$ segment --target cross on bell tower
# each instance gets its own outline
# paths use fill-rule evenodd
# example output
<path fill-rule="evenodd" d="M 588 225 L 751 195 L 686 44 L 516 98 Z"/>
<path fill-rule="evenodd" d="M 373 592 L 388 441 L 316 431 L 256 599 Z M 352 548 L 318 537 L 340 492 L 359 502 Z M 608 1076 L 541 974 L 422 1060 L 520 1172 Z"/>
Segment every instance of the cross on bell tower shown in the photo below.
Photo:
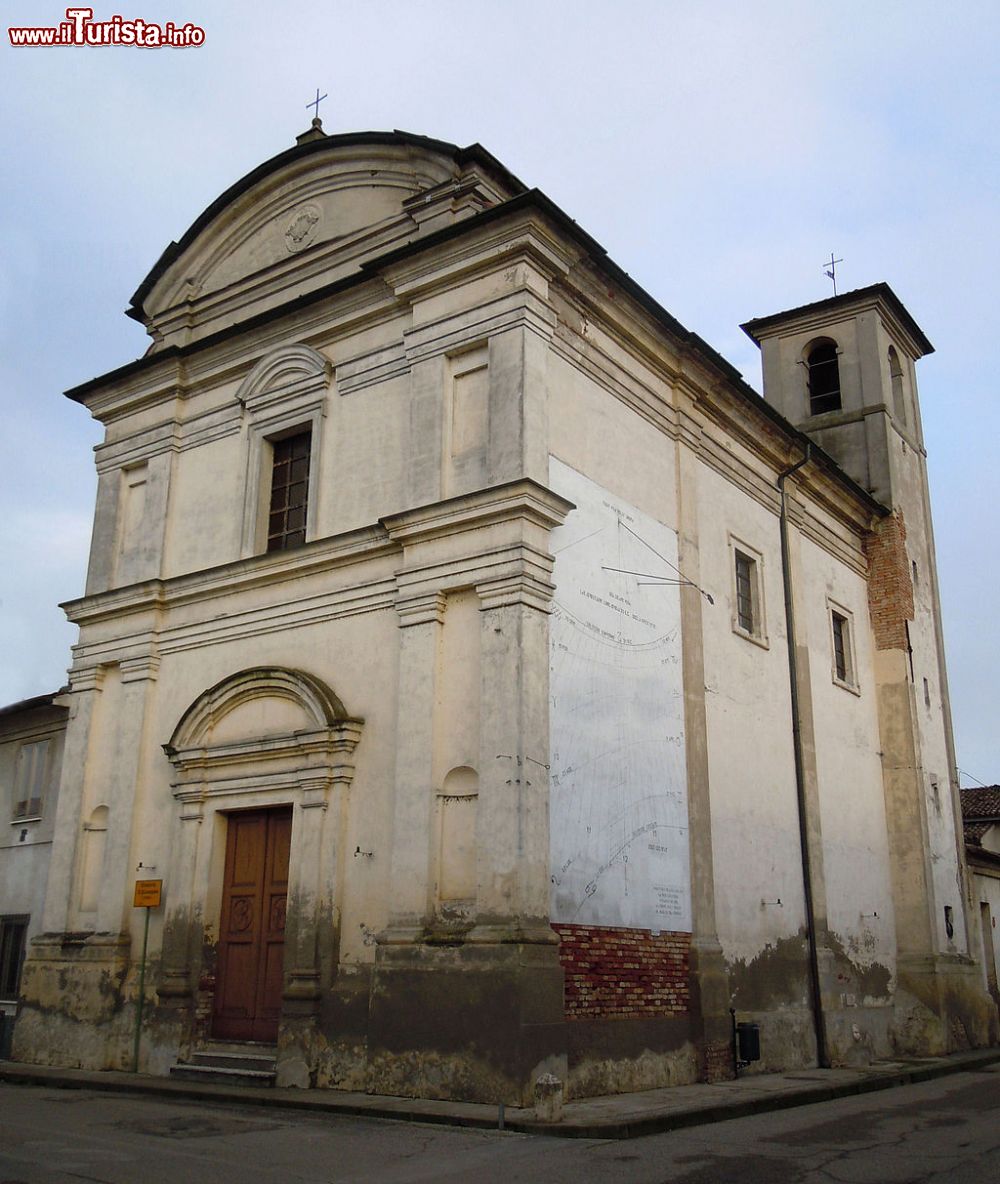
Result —
<path fill-rule="evenodd" d="M 834 252 L 831 251 L 830 259 L 823 264 L 824 274 L 833 282 L 834 297 L 837 293 L 836 265 L 843 262 L 843 258 L 834 258 Z"/>

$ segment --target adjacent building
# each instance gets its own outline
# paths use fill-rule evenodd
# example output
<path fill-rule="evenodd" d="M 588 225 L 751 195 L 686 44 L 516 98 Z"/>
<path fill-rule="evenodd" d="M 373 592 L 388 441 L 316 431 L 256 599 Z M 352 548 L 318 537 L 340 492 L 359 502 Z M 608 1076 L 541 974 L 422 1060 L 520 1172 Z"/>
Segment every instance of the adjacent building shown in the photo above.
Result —
<path fill-rule="evenodd" d="M 963 789 L 961 793 L 965 843 L 968 865 L 971 874 L 973 907 L 978 908 L 982 943 L 981 956 L 983 979 L 990 994 L 1000 1009 L 1000 944 L 996 937 L 997 918 L 1000 914 L 1000 785 Z"/>
<path fill-rule="evenodd" d="M 0 1012 L 5 1017 L 0 1023 L 0 1058 L 9 1054 L 10 1037 L 17 1013 L 22 968 L 29 941 L 40 932 L 56 811 L 62 748 L 68 712 L 57 693 L 35 697 L 0 709 L 0 785 L 6 793 L 2 805 L 5 827 L 0 836 Z"/>
<path fill-rule="evenodd" d="M 554 1073 L 575 1097 L 731 1075 L 733 1018 L 760 1023 L 763 1070 L 950 1050 L 995 1039 L 997 1015 L 976 960 L 982 945 L 962 850 L 916 368 L 931 343 L 885 283 L 745 324 L 763 352 L 764 396 L 628 277 L 579 226 L 485 151 L 401 133 L 326 136 L 317 121 L 294 146 L 238 181 L 165 250 L 131 302 L 152 343 L 142 359 L 67 392 L 105 426 L 87 591 L 65 609 L 80 631 L 63 703 L 68 719 L 44 917 L 25 964 L 14 1054 L 27 1061 L 114 1068 L 130 1063 L 144 913 L 133 905 L 135 880 L 162 880 L 162 907 L 151 911 L 141 1069 L 162 1074 L 207 1050 L 272 1052 L 280 1084 L 525 1103 L 539 1074 Z"/>

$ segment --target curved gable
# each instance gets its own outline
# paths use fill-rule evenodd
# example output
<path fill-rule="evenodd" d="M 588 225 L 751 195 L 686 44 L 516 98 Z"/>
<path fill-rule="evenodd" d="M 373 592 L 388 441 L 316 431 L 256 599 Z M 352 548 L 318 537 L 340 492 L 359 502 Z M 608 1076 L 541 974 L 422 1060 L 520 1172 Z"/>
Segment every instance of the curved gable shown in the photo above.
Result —
<path fill-rule="evenodd" d="M 166 748 L 169 753 L 189 748 L 287 732 L 328 728 L 348 718 L 342 702 L 322 681 L 301 671 L 277 667 L 247 669 L 224 679 L 198 697 L 182 716 Z"/>
<path fill-rule="evenodd" d="M 523 191 L 523 186 L 478 145 L 467 149 L 402 133 L 368 133 L 328 137 L 316 128 L 295 148 L 272 159 L 231 187 L 197 219 L 179 243 L 171 244 L 134 295 L 129 315 L 144 322 L 157 348 L 188 343 L 358 272 L 365 262 Z"/>

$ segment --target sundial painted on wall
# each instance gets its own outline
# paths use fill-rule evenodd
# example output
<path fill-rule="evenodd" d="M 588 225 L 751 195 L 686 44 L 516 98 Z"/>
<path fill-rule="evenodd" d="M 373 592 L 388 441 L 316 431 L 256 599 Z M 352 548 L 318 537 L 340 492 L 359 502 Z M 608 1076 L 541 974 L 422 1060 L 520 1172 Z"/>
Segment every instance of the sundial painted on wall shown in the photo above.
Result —
<path fill-rule="evenodd" d="M 554 488 L 577 505 L 564 526 L 553 533 L 556 591 L 550 629 L 552 916 L 557 921 L 677 930 L 690 929 L 686 786 L 680 646 L 679 576 L 676 533 L 553 458 L 549 477 Z"/>

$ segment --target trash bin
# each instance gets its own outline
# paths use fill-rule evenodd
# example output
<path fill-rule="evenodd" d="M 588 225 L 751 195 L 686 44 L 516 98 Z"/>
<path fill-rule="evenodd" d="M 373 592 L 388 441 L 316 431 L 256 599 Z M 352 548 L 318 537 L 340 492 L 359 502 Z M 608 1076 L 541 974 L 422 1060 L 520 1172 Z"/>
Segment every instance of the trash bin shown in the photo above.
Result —
<path fill-rule="evenodd" d="M 760 1028 L 757 1022 L 740 1022 L 736 1025 L 737 1033 L 737 1048 L 739 1061 L 744 1064 L 760 1060 Z"/>

